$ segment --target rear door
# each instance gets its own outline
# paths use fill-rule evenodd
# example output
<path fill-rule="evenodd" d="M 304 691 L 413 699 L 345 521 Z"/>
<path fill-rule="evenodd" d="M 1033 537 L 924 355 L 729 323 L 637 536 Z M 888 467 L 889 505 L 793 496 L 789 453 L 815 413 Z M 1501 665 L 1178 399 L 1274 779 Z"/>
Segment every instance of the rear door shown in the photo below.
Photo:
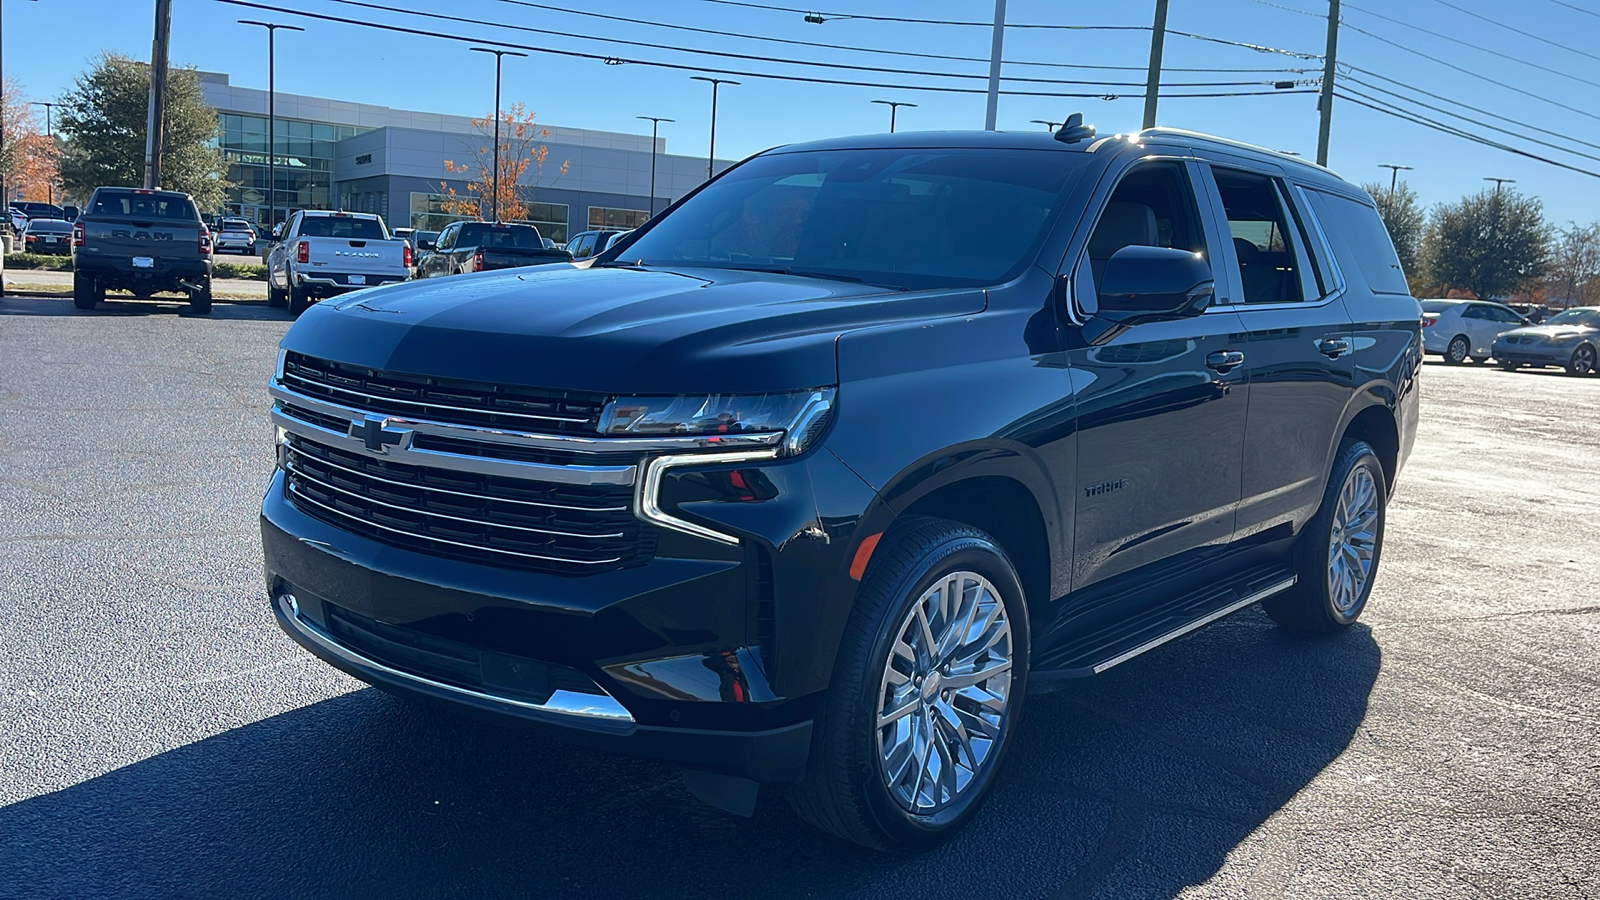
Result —
<path fill-rule="evenodd" d="M 1073 591 L 1153 562 L 1227 544 L 1233 536 L 1238 505 L 1248 397 L 1245 365 L 1226 365 L 1230 355 L 1246 351 L 1242 322 L 1233 308 L 1219 307 L 1193 318 L 1134 326 L 1103 345 L 1079 347 L 1068 352 L 1079 410 Z M 1221 236 L 1201 211 L 1195 190 L 1198 168 L 1182 158 L 1138 161 L 1115 176 L 1119 180 L 1099 209 L 1086 249 L 1071 271 L 1076 296 L 1092 295 L 1106 262 L 1118 250 L 1135 244 L 1188 249 L 1215 260 Z"/>
<path fill-rule="evenodd" d="M 1227 299 L 1238 312 L 1245 329 L 1250 387 L 1249 416 L 1244 447 L 1242 493 L 1236 540 L 1279 529 L 1288 537 L 1313 515 L 1321 501 L 1328 465 L 1346 408 L 1354 393 L 1353 349 L 1349 315 L 1341 300 L 1342 287 L 1332 268 L 1331 253 L 1319 241 L 1306 203 L 1279 172 L 1262 164 L 1222 154 L 1201 153 L 1209 158 L 1206 181 L 1228 237 L 1221 262 L 1234 286 Z"/>

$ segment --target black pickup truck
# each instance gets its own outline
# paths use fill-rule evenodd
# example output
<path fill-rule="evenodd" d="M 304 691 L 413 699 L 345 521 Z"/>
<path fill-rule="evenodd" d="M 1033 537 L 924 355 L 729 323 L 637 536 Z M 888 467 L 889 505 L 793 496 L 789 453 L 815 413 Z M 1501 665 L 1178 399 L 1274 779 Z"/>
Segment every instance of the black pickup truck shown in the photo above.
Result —
<path fill-rule="evenodd" d="M 461 222 L 449 225 L 440 234 L 433 250 L 419 262 L 417 277 L 422 278 L 571 261 L 572 257 L 566 250 L 547 249 L 536 227 L 524 224 L 473 222 Z"/>
<path fill-rule="evenodd" d="M 73 227 L 74 302 L 78 309 L 93 310 L 109 290 L 123 289 L 140 296 L 163 292 L 187 293 L 192 313 L 206 314 L 211 311 L 212 236 L 188 193 L 119 187 L 98 187 Z"/>

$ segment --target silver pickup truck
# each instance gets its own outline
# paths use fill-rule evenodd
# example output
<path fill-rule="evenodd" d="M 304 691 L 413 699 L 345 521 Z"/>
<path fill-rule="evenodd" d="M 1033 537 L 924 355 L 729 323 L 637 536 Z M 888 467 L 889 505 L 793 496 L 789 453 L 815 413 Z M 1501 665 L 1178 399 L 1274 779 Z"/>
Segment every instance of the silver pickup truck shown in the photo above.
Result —
<path fill-rule="evenodd" d="M 411 279 L 411 248 L 404 241 L 392 238 L 381 218 L 374 214 L 321 211 L 298 211 L 291 216 L 280 239 L 268 255 L 268 297 L 270 306 L 287 308 L 297 316 L 317 300 L 366 287 Z"/>

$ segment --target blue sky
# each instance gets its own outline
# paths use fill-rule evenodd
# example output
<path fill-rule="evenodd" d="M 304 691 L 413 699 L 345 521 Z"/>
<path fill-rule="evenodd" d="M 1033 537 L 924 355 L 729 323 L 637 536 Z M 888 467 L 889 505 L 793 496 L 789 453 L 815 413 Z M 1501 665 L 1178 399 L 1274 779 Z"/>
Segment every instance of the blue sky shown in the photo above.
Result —
<path fill-rule="evenodd" d="M 543 5 L 603 12 L 629 21 L 604 21 L 497 0 L 414 2 L 410 6 L 483 22 L 456 25 L 324 0 L 268 0 L 270 5 L 513 43 L 722 69 L 911 85 L 983 86 L 983 80 L 808 69 L 775 61 L 782 58 L 984 75 L 984 63 L 899 57 L 837 49 L 840 45 L 987 58 L 989 29 L 845 19 L 807 25 L 800 14 L 741 8 L 698 0 L 608 0 L 600 4 L 542 0 Z M 1407 85 L 1600 145 L 1600 119 L 1506 89 L 1407 52 L 1406 47 L 1579 110 L 1600 110 L 1600 65 L 1593 59 L 1536 38 L 1600 53 L 1600 18 L 1551 0 L 1367 0 L 1346 8 L 1345 22 L 1402 45 L 1396 47 L 1347 28 L 1341 34 L 1340 59 Z M 305 34 L 279 33 L 278 90 L 439 112 L 482 116 L 492 104 L 492 60 L 451 40 L 389 33 L 227 5 L 214 0 L 174 0 L 172 62 L 229 73 L 236 85 L 266 87 L 265 35 L 235 20 L 266 17 L 307 26 Z M 1515 178 L 1518 188 L 1542 198 L 1554 222 L 1600 220 L 1600 180 L 1478 145 L 1336 101 L 1330 165 L 1352 181 L 1388 180 L 1379 163 L 1411 164 L 1407 178 L 1429 204 L 1479 190 L 1486 175 Z M 709 124 L 709 86 L 688 79 L 692 72 L 536 54 L 506 63 L 505 102 L 522 100 L 548 124 L 625 131 L 641 131 L 636 114 L 676 118 L 662 129 L 670 152 L 704 154 Z M 738 157 L 785 142 L 887 129 L 888 110 L 873 99 L 907 100 L 920 106 L 899 111 L 902 130 L 983 127 L 983 95 L 784 82 L 735 75 L 743 84 L 722 89 L 717 155 Z M 148 57 L 154 0 L 7 0 L 4 5 L 4 65 L 32 99 L 52 99 L 101 49 Z M 1163 99 L 1160 121 L 1314 156 L 1317 121 L 1314 94 L 1254 98 Z M 1325 20 L 1287 10 L 1325 11 L 1321 0 L 1173 0 L 1168 28 L 1308 53 L 1322 52 Z M 1090 65 L 1145 65 L 1148 32 L 1013 30 L 1006 35 L 1007 59 Z M 1138 88 L 1012 84 L 1014 88 L 1130 94 L 1118 100 L 1007 96 L 1000 101 L 1000 128 L 1015 130 L 1080 109 L 1104 133 L 1138 127 L 1142 106 Z M 1008 22 L 1090 25 L 1149 25 L 1151 1 L 1010 0 Z M 1315 69 L 1319 63 L 1174 36 L 1167 38 L 1167 67 Z M 825 12 L 987 21 L 993 13 L 991 0 L 826 0 Z M 1009 66 L 1007 76 L 1142 82 L 1141 72 Z M 1316 75 L 1168 72 L 1168 81 L 1255 81 Z M 762 35 L 830 44 L 826 49 L 751 41 L 738 35 Z M 720 59 L 679 52 L 674 46 L 752 55 L 760 60 Z M 1598 172 L 1600 163 L 1506 140 Z M 647 21 L 710 29 L 713 35 L 671 31 Z M 584 34 L 644 42 L 648 48 L 606 44 Z M 1538 36 L 1524 36 L 1472 16 L 1472 11 Z M 1598 0 L 1564 0 L 1570 4 L 1600 11 Z M 803 7 L 814 0 L 769 0 L 775 5 Z M 1453 43 L 1399 23 L 1439 32 L 1464 43 Z M 509 24 L 553 31 L 555 35 L 514 31 Z"/>

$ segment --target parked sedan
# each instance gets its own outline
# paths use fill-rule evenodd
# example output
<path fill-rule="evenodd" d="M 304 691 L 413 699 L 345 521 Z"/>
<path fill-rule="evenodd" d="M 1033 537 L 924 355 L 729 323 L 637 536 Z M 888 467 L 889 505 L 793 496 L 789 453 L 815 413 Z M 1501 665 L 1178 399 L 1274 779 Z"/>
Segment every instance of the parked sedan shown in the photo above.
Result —
<path fill-rule="evenodd" d="M 1493 344 L 1492 354 L 1502 368 L 1511 371 L 1524 366 L 1536 367 L 1557 366 L 1564 368 L 1569 375 L 1580 376 L 1594 374 L 1600 357 L 1600 307 L 1569 309 L 1551 317 L 1542 324 L 1510 330 L 1498 336 Z"/>
<path fill-rule="evenodd" d="M 1502 332 L 1531 324 L 1528 320 L 1504 304 L 1478 300 L 1428 299 L 1420 301 L 1423 311 L 1422 331 L 1425 353 L 1443 356 L 1447 363 L 1462 364 L 1469 358 L 1478 363 L 1487 362 L 1493 354 L 1492 348 L 1496 337 Z"/>
<path fill-rule="evenodd" d="M 71 254 L 72 223 L 59 219 L 35 218 L 29 220 L 20 232 L 23 252 L 53 254 Z"/>

